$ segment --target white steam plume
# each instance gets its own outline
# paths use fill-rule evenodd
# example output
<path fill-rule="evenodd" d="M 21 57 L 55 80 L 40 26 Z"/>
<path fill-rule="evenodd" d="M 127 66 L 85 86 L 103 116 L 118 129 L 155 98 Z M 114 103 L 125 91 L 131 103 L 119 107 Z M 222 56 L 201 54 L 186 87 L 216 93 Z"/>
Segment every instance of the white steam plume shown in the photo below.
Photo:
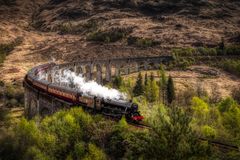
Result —
<path fill-rule="evenodd" d="M 115 89 L 110 89 L 99 84 L 94 81 L 86 81 L 84 77 L 80 74 L 81 75 L 77 75 L 73 72 L 69 70 L 65 70 L 62 74 L 58 72 L 55 72 L 54 77 L 54 82 L 58 84 L 66 84 L 71 87 L 76 89 L 83 93 L 83 95 L 90 96 L 95 96 L 100 97 L 105 99 L 118 100 L 127 101 L 126 94 L 122 93 L 119 91 Z M 39 76 L 39 79 L 46 79 L 46 77 L 42 76 Z"/>

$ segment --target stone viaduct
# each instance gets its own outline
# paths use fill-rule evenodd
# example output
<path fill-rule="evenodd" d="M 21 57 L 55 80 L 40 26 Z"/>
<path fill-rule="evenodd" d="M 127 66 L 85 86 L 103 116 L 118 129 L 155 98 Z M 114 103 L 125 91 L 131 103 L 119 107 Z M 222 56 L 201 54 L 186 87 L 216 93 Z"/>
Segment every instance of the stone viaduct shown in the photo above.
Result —
<path fill-rule="evenodd" d="M 103 84 L 106 82 L 110 82 L 114 76 L 128 75 L 129 74 L 134 73 L 145 70 L 151 70 L 158 69 L 161 63 L 166 64 L 174 59 L 170 56 L 159 56 L 157 57 L 148 57 L 130 58 L 112 59 L 106 60 L 84 61 L 70 63 L 46 65 L 38 66 L 34 68 L 29 71 L 26 77 L 30 77 L 40 84 L 43 88 L 50 84 L 56 84 L 62 91 L 67 93 L 76 92 L 75 90 L 66 85 L 57 83 L 55 77 L 56 74 L 61 74 L 65 70 L 70 70 L 78 74 L 82 74 L 86 80 L 96 80 L 99 84 Z M 41 89 L 31 84 L 25 78 L 24 82 L 25 92 L 25 112 L 27 117 L 31 118 L 38 114 L 43 115 L 50 114 L 55 112 L 61 108 L 69 108 L 74 105 L 58 97 L 53 96 L 48 94 Z M 38 78 L 41 73 L 47 74 L 46 79 L 40 80 Z"/>
<path fill-rule="evenodd" d="M 165 64 L 170 62 L 170 61 L 174 59 L 170 56 L 162 56 L 158 57 L 148 57 L 130 58 L 114 59 L 106 60 L 84 61 L 57 65 L 51 70 L 49 70 L 48 74 L 48 78 L 47 80 L 53 83 L 55 82 L 54 77 L 55 74 L 60 72 L 60 73 L 64 71 L 65 70 L 70 70 L 74 72 L 78 75 L 78 74 L 82 74 L 85 78 L 87 80 L 94 80 L 100 84 L 102 84 L 105 82 L 110 82 L 112 79 L 112 77 L 124 75 L 126 75 L 137 72 L 145 70 L 151 70 L 158 69 L 161 63 Z"/>

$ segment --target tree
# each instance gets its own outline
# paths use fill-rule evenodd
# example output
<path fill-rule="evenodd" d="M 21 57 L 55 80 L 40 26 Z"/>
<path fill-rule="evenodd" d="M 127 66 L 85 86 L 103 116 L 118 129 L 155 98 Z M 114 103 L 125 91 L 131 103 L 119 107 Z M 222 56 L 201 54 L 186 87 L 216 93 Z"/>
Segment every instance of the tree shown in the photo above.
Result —
<path fill-rule="evenodd" d="M 151 73 L 150 80 L 153 81 L 154 80 L 154 76 L 152 72 Z"/>
<path fill-rule="evenodd" d="M 123 84 L 123 80 L 121 76 L 116 76 L 113 81 L 113 86 L 119 89 Z"/>
<path fill-rule="evenodd" d="M 197 156 L 203 156 L 203 155 L 207 156 L 203 149 L 200 146 L 197 139 L 195 134 L 192 129 L 190 124 L 191 122 L 191 117 L 188 116 L 188 114 L 178 107 L 174 106 L 171 110 L 169 107 L 164 116 L 162 114 L 162 110 L 160 107 L 157 111 L 157 114 L 154 116 L 152 121 L 150 122 L 151 130 L 149 130 L 149 139 L 147 144 L 147 148 L 145 152 L 145 159 L 166 159 L 171 160 L 190 159 L 194 157 L 198 160 Z M 160 106 L 164 108 L 166 107 Z"/>
<path fill-rule="evenodd" d="M 193 111 L 193 116 L 197 125 L 201 125 L 205 123 L 206 122 L 209 115 L 209 107 L 207 103 L 198 97 L 193 97 L 192 100 L 192 105 L 191 107 Z"/>
<path fill-rule="evenodd" d="M 158 93 L 158 89 L 159 91 L 157 84 L 155 80 L 151 81 L 151 102 L 155 102 L 157 99 Z"/>
<path fill-rule="evenodd" d="M 88 151 L 86 155 L 83 159 L 84 160 L 105 160 L 107 159 L 105 153 L 99 148 L 95 145 L 91 143 L 89 144 L 88 145 Z"/>
<path fill-rule="evenodd" d="M 162 96 L 162 101 L 164 105 L 165 102 L 165 97 L 166 91 L 167 79 L 165 71 L 163 66 L 161 63 L 159 73 L 160 77 L 159 88 L 159 95 L 161 92 Z M 160 94 L 159 97 L 160 99 Z"/>
<path fill-rule="evenodd" d="M 150 101 L 151 95 L 151 83 L 148 79 L 146 86 L 145 87 L 145 93 L 144 91 L 146 99 L 149 101 Z"/>
<path fill-rule="evenodd" d="M 140 72 L 138 75 L 138 76 L 135 86 L 133 90 L 133 92 L 134 96 L 138 96 L 143 95 L 144 91 L 143 84 L 142 76 Z"/>
<path fill-rule="evenodd" d="M 209 139 L 214 139 L 216 136 L 216 130 L 214 128 L 207 125 L 204 125 L 201 129 L 204 136 Z"/>
<path fill-rule="evenodd" d="M 126 121 L 125 117 L 122 117 L 122 118 L 114 128 L 113 131 L 110 136 L 107 146 L 107 152 L 111 157 L 115 157 L 112 159 L 122 159 L 124 155 L 124 154 L 127 150 L 127 147 L 125 143 L 125 135 L 127 131 L 128 125 Z"/>
<path fill-rule="evenodd" d="M 175 99 L 175 90 L 173 80 L 171 76 L 168 78 L 167 89 L 167 98 L 168 104 L 172 104 L 172 103 Z"/>
<path fill-rule="evenodd" d="M 240 126 L 240 108 L 236 101 L 235 101 L 231 98 L 226 98 L 219 104 L 218 108 L 221 113 L 222 117 L 222 121 L 225 128 L 229 130 L 229 132 L 233 134 L 235 137 L 239 137 L 240 139 L 240 132 L 239 134 Z"/>
<path fill-rule="evenodd" d="M 145 88 L 147 86 L 148 78 L 148 76 L 146 72 L 145 74 L 145 78 L 144 82 Z"/>
<path fill-rule="evenodd" d="M 157 99 L 158 93 L 158 89 L 159 90 L 156 82 L 153 78 L 153 80 L 149 80 L 148 79 L 147 84 L 145 88 L 145 95 L 148 101 L 151 102 L 155 102 Z"/>
<path fill-rule="evenodd" d="M 89 144 L 91 135 L 94 126 L 94 122 L 91 116 L 87 114 L 80 108 L 73 108 L 67 111 L 60 111 L 51 116 L 44 118 L 40 123 L 37 119 L 29 121 L 23 118 L 14 128 L 9 130 L 11 134 L 5 137 L 6 141 L 3 141 L 0 136 L 0 159 L 12 160 L 13 159 L 43 159 L 45 160 L 50 159 L 52 160 L 57 159 L 61 160 L 66 159 L 78 159 L 80 156 L 82 160 L 82 158 L 97 159 L 96 156 L 100 159 L 105 159 L 104 153 L 94 145 L 89 145 L 87 146 L 82 144 Z"/>

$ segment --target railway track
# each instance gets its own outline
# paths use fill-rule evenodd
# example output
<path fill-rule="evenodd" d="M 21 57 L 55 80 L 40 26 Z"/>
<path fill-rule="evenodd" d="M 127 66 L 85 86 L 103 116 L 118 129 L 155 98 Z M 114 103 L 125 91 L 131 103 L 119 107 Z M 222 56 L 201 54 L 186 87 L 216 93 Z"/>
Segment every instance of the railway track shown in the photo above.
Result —
<path fill-rule="evenodd" d="M 234 145 L 228 144 L 214 140 L 212 140 L 205 138 L 201 138 L 201 137 L 197 139 L 200 141 L 205 141 L 212 145 L 214 147 L 216 147 L 220 149 L 221 151 L 226 152 L 233 151 L 240 152 L 240 148 L 239 147 Z M 129 125 L 139 128 L 151 129 L 151 127 L 147 125 L 143 124 L 137 124 L 130 122 L 128 122 Z"/>
<path fill-rule="evenodd" d="M 206 141 L 210 144 L 215 147 L 217 147 L 223 151 L 235 151 L 240 152 L 240 148 L 239 147 L 234 145 L 228 144 L 221 142 L 213 140 L 211 140 L 204 138 L 197 138 L 201 141 Z"/>

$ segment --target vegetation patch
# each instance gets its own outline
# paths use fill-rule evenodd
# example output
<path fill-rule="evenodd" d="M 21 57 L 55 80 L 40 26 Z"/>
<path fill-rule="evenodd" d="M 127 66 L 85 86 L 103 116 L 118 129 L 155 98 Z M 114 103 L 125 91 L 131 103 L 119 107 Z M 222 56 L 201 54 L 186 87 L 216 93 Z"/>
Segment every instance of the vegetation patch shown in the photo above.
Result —
<path fill-rule="evenodd" d="M 0 5 L 5 5 L 10 6 L 15 4 L 16 2 L 16 0 L 0 0 Z"/>
<path fill-rule="evenodd" d="M 205 47 L 191 48 L 178 48 L 172 49 L 172 54 L 175 60 L 170 64 L 170 68 L 174 67 L 177 68 L 185 69 L 190 66 L 194 64 L 201 63 L 205 63 L 214 66 L 222 68 L 227 71 L 236 75 L 239 75 L 239 64 L 238 60 L 235 60 L 231 57 L 240 55 L 240 46 L 238 45 L 230 45 L 226 46 L 222 43 L 218 46 L 220 47 L 212 48 Z M 232 59 L 228 60 L 228 57 Z"/>
<path fill-rule="evenodd" d="M 98 28 L 99 24 L 97 23 L 100 23 L 94 20 L 90 20 L 85 23 L 81 24 L 75 24 L 75 25 L 71 22 L 67 22 L 59 25 L 57 29 L 55 29 L 60 31 L 60 34 L 78 34 L 84 32 L 95 32 Z"/>
<path fill-rule="evenodd" d="M 132 32 L 132 29 L 130 28 L 113 28 L 109 31 L 98 31 L 90 34 L 87 38 L 88 41 L 102 42 L 106 43 L 110 43 L 119 41 L 125 39 L 128 34 Z"/>
<path fill-rule="evenodd" d="M 222 68 L 228 72 L 229 72 L 236 75 L 240 76 L 240 60 L 224 60 L 226 61 L 221 61 L 221 63 L 218 63 L 218 67 Z"/>
<path fill-rule="evenodd" d="M 21 44 L 22 42 L 22 38 L 17 38 L 16 40 L 8 44 L 0 44 L 0 65 L 3 63 L 7 55 L 9 55 L 11 51 L 13 51 L 15 47 Z"/>
<path fill-rule="evenodd" d="M 22 107 L 23 107 L 24 103 L 24 92 L 22 87 L 18 85 L 14 85 L 6 84 L 5 86 L 4 82 L 1 87 L 0 85 L 0 100 L 3 102 L 4 108 Z"/>
<path fill-rule="evenodd" d="M 41 122 L 39 119 L 31 120 L 22 119 L 15 127 L 7 130 L 9 134 L 6 133 L 0 140 L 1 147 L 0 154 L 2 159 L 56 159 L 60 160 L 71 159 L 82 159 L 86 160 L 91 159 L 97 160 L 114 159 L 166 159 L 171 156 L 175 159 L 179 158 L 182 159 L 194 157 L 211 157 L 211 152 L 208 145 L 204 147 L 201 146 L 190 127 L 191 118 L 179 108 L 169 110 L 163 106 L 159 106 L 159 110 L 152 117 L 152 121 L 150 124 L 153 129 L 151 130 L 138 130 L 129 126 L 124 118 L 117 123 L 105 119 L 100 116 L 91 116 L 83 111 L 79 108 L 73 108 L 67 111 L 61 111 L 49 117 L 44 118 Z M 10 152 L 12 156 L 8 156 Z M 161 115 L 164 113 L 164 117 Z"/>
<path fill-rule="evenodd" d="M 160 44 L 159 42 L 151 39 L 144 38 L 134 37 L 130 36 L 130 38 L 129 36 L 127 40 L 128 44 L 129 45 L 133 45 L 139 47 L 145 48 L 149 47 L 153 47 Z"/>
<path fill-rule="evenodd" d="M 179 159 L 223 159 L 227 157 L 230 159 L 239 159 L 239 152 L 235 151 L 221 153 L 220 149 L 216 147 L 212 147 L 207 141 L 199 141 L 199 137 L 217 141 L 226 142 L 240 147 L 240 106 L 237 101 L 230 97 L 213 102 L 208 95 L 199 90 L 194 91 L 186 90 L 189 93 L 180 98 L 175 93 L 174 84 L 174 80 L 171 76 L 167 77 L 163 66 L 161 64 L 158 74 L 158 80 L 152 73 L 149 75 L 145 74 L 143 78 L 140 72 L 136 78 L 132 77 L 128 78 L 116 77 L 112 84 L 108 84 L 126 92 L 133 97 L 133 101 L 138 104 L 142 115 L 145 117 L 144 123 L 151 127 L 151 129 L 138 129 L 128 125 L 124 117 L 117 123 L 113 121 L 105 119 L 100 115 L 90 115 L 78 107 L 60 111 L 43 119 L 36 117 L 32 120 L 22 119 L 20 122 L 6 130 L 0 140 L 1 149 L 0 152 L 0 158 L 8 160 L 17 159 L 57 159 L 61 160 L 70 159 L 93 159 L 97 160 L 114 159 L 154 159 L 165 160 L 171 157 L 172 160 Z M 190 100 L 187 103 L 186 99 Z"/>
<path fill-rule="evenodd" d="M 232 45 L 224 46 L 224 44 L 220 44 L 219 47 L 211 48 L 206 47 L 190 48 L 178 48 L 172 49 L 172 55 L 176 57 L 196 56 L 219 56 L 223 55 L 228 56 L 240 55 L 240 45 Z"/>

